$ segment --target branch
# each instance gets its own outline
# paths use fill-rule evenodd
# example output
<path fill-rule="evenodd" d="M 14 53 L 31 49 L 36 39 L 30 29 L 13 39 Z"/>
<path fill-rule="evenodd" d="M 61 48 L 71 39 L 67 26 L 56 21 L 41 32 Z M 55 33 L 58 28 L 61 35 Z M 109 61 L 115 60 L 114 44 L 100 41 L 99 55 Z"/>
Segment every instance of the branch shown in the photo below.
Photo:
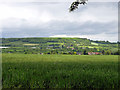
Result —
<path fill-rule="evenodd" d="M 87 5 L 86 1 L 87 3 L 87 0 L 78 0 L 74 1 L 71 5 L 69 9 L 69 12 L 74 11 L 76 9 L 78 9 L 78 5 L 81 4 L 85 5 L 86 3 Z"/>

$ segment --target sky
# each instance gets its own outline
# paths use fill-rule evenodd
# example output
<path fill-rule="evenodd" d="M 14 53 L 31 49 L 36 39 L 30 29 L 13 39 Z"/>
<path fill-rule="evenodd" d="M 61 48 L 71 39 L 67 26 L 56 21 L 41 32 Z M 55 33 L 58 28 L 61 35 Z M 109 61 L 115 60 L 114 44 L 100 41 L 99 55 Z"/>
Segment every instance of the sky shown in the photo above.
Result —
<path fill-rule="evenodd" d="M 75 10 L 75 11 L 70 13 L 68 9 L 69 9 L 71 2 L 34 2 L 30 1 L 32 2 L 1 2 L 0 5 L 0 32 L 2 32 L 2 37 L 5 38 L 12 38 L 31 37 L 72 37 L 87 38 L 93 40 L 101 40 L 114 42 L 118 41 L 118 3 L 116 2 L 88 2 L 88 4 L 84 6 L 85 5 L 79 5 L 79 9 Z"/>

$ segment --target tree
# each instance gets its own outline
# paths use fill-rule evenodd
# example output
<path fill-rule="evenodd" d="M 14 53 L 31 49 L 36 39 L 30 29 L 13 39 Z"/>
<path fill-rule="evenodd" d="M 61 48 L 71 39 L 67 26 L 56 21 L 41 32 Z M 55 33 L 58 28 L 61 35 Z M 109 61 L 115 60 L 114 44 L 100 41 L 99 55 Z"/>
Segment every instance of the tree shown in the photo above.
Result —
<path fill-rule="evenodd" d="M 120 50 L 119 50 L 115 52 L 114 55 L 120 55 Z"/>
<path fill-rule="evenodd" d="M 88 54 L 85 49 L 83 53 L 84 55 L 88 55 Z"/>
<path fill-rule="evenodd" d="M 105 55 L 111 55 L 111 51 L 110 50 L 106 50 L 108 51 L 105 51 Z"/>
<path fill-rule="evenodd" d="M 76 10 L 74 9 L 78 9 L 78 5 L 81 4 L 86 5 L 84 4 L 88 4 L 86 2 L 89 0 L 77 0 L 75 1 L 74 1 L 71 5 L 69 9 L 70 12 Z"/>
<path fill-rule="evenodd" d="M 105 53 L 104 49 L 102 52 L 103 56 Z"/>

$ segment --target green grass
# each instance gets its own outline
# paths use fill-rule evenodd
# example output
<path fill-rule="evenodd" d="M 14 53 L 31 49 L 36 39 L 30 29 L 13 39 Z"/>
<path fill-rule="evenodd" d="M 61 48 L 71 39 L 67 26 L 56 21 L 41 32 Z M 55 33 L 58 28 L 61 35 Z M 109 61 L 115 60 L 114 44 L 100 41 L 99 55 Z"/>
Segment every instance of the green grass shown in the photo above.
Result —
<path fill-rule="evenodd" d="M 117 88 L 118 86 L 118 56 L 110 55 L 112 56 L 106 56 L 98 55 L 88 56 L 82 55 L 84 56 L 74 55 L 46 55 L 20 54 L 3 54 L 2 57 L 2 65 L 3 69 L 2 74 L 3 88 Z"/>
<path fill-rule="evenodd" d="M 93 45 L 97 45 L 98 47 L 99 44 L 92 42 L 90 43 Z"/>

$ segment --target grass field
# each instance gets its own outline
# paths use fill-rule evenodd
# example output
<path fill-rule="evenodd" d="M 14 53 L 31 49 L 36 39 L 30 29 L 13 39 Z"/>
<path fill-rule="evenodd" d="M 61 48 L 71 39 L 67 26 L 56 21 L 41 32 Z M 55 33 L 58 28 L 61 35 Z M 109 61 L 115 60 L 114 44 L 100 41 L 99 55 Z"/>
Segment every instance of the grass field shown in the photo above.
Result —
<path fill-rule="evenodd" d="M 24 44 L 22 45 L 31 46 L 35 46 L 40 44 Z"/>
<path fill-rule="evenodd" d="M 47 55 L 19 54 L 3 54 L 2 57 L 2 70 L 3 68 L 2 74 L 3 88 L 117 88 L 118 86 L 118 56 L 110 55 L 112 56 L 98 55 L 91 55 L 93 56 L 87 55 L 89 56 L 81 55 L 82 56 L 76 55 Z"/>

